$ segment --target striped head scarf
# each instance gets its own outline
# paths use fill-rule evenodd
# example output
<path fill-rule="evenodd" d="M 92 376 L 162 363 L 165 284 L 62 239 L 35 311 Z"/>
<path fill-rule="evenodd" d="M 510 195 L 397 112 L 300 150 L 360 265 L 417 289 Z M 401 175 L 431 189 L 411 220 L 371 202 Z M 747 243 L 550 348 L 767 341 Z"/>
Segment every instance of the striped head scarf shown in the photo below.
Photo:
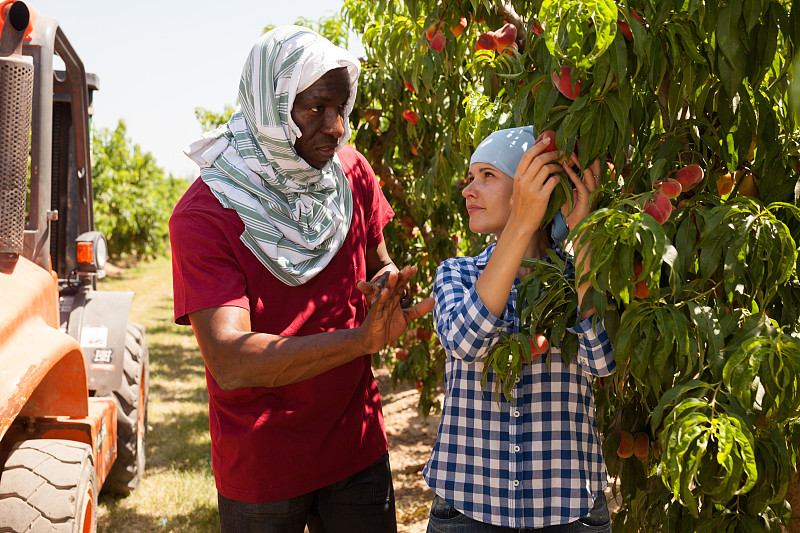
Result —
<path fill-rule="evenodd" d="M 354 104 L 360 67 L 359 62 L 353 55 L 311 30 L 295 26 L 276 27 L 261 37 L 254 45 L 244 67 L 239 87 L 239 106 L 228 122 L 190 145 L 187 155 L 201 167 L 201 177 L 224 207 L 235 210 L 246 227 L 240 239 L 275 277 L 290 286 L 302 285 L 322 271 L 341 247 L 349 230 L 352 214 L 352 193 L 337 156 L 321 169 L 314 168 L 297 154 L 293 143 L 302 135 L 290 114 L 297 93 L 302 92 L 330 70 L 347 67 L 352 89 L 345 108 L 344 134 L 338 141 L 338 147 L 344 146 L 351 134 L 348 118 Z"/>

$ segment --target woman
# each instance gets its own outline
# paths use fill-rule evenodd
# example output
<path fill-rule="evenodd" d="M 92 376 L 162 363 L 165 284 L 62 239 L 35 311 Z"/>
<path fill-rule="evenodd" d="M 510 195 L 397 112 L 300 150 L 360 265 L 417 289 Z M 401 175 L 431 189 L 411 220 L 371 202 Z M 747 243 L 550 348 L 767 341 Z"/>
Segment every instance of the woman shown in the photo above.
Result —
<path fill-rule="evenodd" d="M 481 385 L 483 361 L 502 334 L 521 331 L 515 311 L 517 296 L 515 285 L 528 273 L 521 265 L 523 257 L 544 258 L 550 246 L 563 255 L 559 246 L 554 246 L 548 234 L 540 228 L 549 199 L 560 178 L 552 174 L 564 171 L 575 186 L 574 207 L 565 220 L 571 226 L 590 212 L 590 197 L 599 180 L 600 164 L 597 160 L 579 177 L 559 153 L 545 151 L 550 139 L 537 143 L 531 127 L 495 131 L 480 144 L 470 160 L 468 185 L 463 189 L 471 232 L 496 235 L 497 241 L 478 256 L 448 259 L 439 266 L 434 285 L 434 313 L 438 336 L 447 353 L 445 403 L 437 439 L 423 475 L 436 494 L 430 513 L 428 532 L 464 532 L 543 531 L 551 532 L 610 531 L 609 516 L 603 491 L 608 482 L 594 416 L 592 377 L 610 375 L 615 369 L 613 351 L 601 322 L 593 332 L 591 321 L 594 310 L 579 307 L 589 284 L 578 287 L 579 311 L 583 320 L 572 330 L 580 340 L 577 361 L 565 366 L 557 349 L 552 349 L 549 368 L 543 356 L 526 365 L 515 383 L 512 401 L 498 404 L 489 385 L 485 391 Z"/>

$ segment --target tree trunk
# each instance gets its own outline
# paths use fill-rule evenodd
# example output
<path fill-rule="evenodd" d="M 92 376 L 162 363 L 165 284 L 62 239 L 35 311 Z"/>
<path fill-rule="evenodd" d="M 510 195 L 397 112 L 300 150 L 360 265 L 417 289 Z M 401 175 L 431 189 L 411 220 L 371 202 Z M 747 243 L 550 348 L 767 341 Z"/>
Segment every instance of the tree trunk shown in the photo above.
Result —
<path fill-rule="evenodd" d="M 794 471 L 791 476 L 790 483 L 786 497 L 787 500 L 791 506 L 792 510 L 790 526 L 788 530 L 789 533 L 800 533 L 800 472 Z"/>

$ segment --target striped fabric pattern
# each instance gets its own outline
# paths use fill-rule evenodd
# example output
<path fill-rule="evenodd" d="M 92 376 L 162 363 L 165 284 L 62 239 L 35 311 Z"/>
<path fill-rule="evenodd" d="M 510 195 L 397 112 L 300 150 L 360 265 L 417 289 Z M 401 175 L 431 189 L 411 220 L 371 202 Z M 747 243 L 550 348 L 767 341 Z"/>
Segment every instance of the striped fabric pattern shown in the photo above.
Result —
<path fill-rule="evenodd" d="M 352 199 L 350 187 L 336 155 L 323 169 L 313 168 L 295 152 L 294 143 L 301 133 L 291 118 L 291 107 L 297 94 L 333 68 L 347 67 L 351 82 L 351 93 L 345 109 L 344 134 L 339 140 L 339 147 L 345 145 L 351 134 L 348 118 L 355 100 L 360 63 L 352 55 L 311 30 L 295 26 L 278 27 L 261 37 L 253 47 L 244 67 L 239 87 L 239 107 L 226 124 L 206 134 L 190 146 L 187 155 L 201 166 L 201 176 L 224 207 L 236 210 L 245 226 L 241 240 L 273 275 L 289 286 L 302 285 L 324 269 L 342 245 L 348 232 L 352 215 Z"/>

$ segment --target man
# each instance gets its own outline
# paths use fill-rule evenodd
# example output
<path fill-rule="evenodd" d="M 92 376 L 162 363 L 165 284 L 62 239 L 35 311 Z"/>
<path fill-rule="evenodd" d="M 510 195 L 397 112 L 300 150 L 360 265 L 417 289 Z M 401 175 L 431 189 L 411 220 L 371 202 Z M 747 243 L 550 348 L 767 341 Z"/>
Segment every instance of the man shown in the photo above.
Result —
<path fill-rule="evenodd" d="M 210 402 L 212 453 L 222 532 L 302 532 L 307 524 L 310 531 L 396 531 L 393 493 L 379 393 L 371 370 L 371 354 L 397 338 L 411 321 L 432 309 L 432 298 L 405 310 L 398 303 L 417 267 L 399 271 L 387 254 L 381 230 L 394 214 L 380 191 L 371 168 L 361 154 L 345 144 L 351 133 L 347 118 L 354 104 L 359 63 L 353 56 L 310 30 L 294 26 L 274 29 L 256 42 L 244 67 L 239 90 L 240 107 L 227 124 L 193 144 L 188 155 L 201 165 L 201 175 L 178 203 L 170 220 L 176 322 L 192 326 L 205 363 Z"/>

